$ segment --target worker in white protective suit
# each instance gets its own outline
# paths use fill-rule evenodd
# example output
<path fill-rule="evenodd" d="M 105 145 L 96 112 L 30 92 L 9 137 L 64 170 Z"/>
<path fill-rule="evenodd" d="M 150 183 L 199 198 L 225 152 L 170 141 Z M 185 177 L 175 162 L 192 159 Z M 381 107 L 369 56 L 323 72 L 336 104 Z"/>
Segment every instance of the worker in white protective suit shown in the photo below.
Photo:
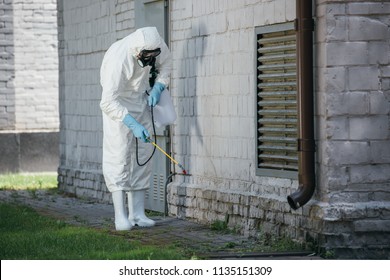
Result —
<path fill-rule="evenodd" d="M 161 93 L 168 85 L 170 72 L 171 56 L 168 48 L 155 27 L 145 27 L 138 30 L 113 44 L 106 52 L 100 69 L 101 85 L 103 89 L 100 107 L 103 113 L 103 173 L 107 187 L 112 194 L 115 216 L 115 230 L 129 230 L 134 226 L 149 227 L 155 224 L 153 220 L 146 217 L 144 202 L 146 189 L 149 187 L 151 175 L 151 161 L 143 166 L 138 166 L 136 158 L 136 142 L 135 138 L 139 138 L 138 148 L 139 162 L 145 162 L 152 152 L 153 146 L 148 142 L 150 136 L 149 132 L 152 126 L 150 106 L 155 106 L 159 101 Z M 159 72 L 152 89 L 149 84 L 149 74 L 151 66 L 154 62 Z M 126 209 L 125 192 L 128 196 L 128 216 Z"/>

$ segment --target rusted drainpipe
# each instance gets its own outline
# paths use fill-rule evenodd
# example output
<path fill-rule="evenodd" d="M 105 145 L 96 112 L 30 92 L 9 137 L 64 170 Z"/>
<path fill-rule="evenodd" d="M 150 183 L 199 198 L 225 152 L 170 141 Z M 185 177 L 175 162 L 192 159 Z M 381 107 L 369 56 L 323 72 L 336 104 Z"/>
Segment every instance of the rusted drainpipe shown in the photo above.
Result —
<path fill-rule="evenodd" d="M 297 17 L 296 22 L 297 40 L 298 94 L 298 161 L 299 169 L 298 173 L 299 187 L 297 191 L 287 197 L 289 205 L 295 210 L 307 203 L 313 195 L 315 187 L 315 159 L 314 155 L 315 151 L 314 132 L 314 115 L 313 92 L 313 39 L 314 21 L 312 17 L 312 0 L 296 0 L 296 7 Z"/>

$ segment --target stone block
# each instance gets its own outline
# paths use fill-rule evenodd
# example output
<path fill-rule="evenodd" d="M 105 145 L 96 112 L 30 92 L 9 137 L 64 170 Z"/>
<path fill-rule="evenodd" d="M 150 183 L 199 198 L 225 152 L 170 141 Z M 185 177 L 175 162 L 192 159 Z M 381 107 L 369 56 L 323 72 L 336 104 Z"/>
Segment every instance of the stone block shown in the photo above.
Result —
<path fill-rule="evenodd" d="M 337 166 L 348 164 L 364 164 L 369 163 L 371 159 L 370 152 L 370 146 L 369 142 L 365 141 L 330 141 L 326 143 L 327 147 L 327 154 L 323 157 L 326 157 L 325 162 L 330 165 Z"/>
<path fill-rule="evenodd" d="M 349 3 L 348 6 L 348 14 L 351 15 L 365 15 L 369 16 L 373 14 L 381 14 L 388 15 L 390 10 L 390 3 L 386 3 L 386 1 L 378 1 L 378 3 L 373 2 L 363 3 Z"/>
<path fill-rule="evenodd" d="M 373 165 L 351 166 L 350 169 L 350 181 L 352 184 L 356 183 L 361 184 L 384 183 L 390 180 L 390 164 L 377 164 Z M 372 185 L 367 185 L 366 189 L 367 188 L 372 189 L 370 190 L 375 190 Z"/>
<path fill-rule="evenodd" d="M 388 164 L 390 161 L 390 148 L 389 150 L 390 144 L 390 140 L 384 140 L 380 141 L 371 141 L 371 163 L 376 164 Z"/>
<path fill-rule="evenodd" d="M 372 18 L 355 16 L 351 16 L 348 23 L 349 33 L 349 41 L 363 41 L 380 40 L 384 40 L 385 38 L 389 38 L 389 30 L 387 24 L 376 18 Z"/>
<path fill-rule="evenodd" d="M 349 131 L 351 140 L 374 140 L 389 139 L 389 126 L 388 117 L 384 116 L 368 116 L 366 117 L 350 117 L 349 122 Z"/>
<path fill-rule="evenodd" d="M 371 64 L 377 65 L 379 64 L 384 65 L 389 64 L 390 56 L 389 57 L 390 50 L 390 46 L 388 42 L 384 41 L 385 39 L 384 37 L 382 42 L 373 41 L 369 42 L 368 43 L 368 63 Z"/>
<path fill-rule="evenodd" d="M 345 67 L 330 67 L 328 68 L 322 68 L 318 69 L 318 86 L 319 90 L 328 93 L 338 93 L 346 90 L 346 71 Z"/>
<path fill-rule="evenodd" d="M 332 16 L 329 16 L 324 19 L 326 26 L 322 32 L 326 34 L 321 34 L 319 38 L 324 37 L 325 41 L 331 42 L 332 41 L 346 41 L 347 39 L 348 34 L 347 23 L 347 17 L 346 17 L 342 15 L 336 15 L 332 14 Z"/>
<path fill-rule="evenodd" d="M 378 90 L 379 88 L 379 69 L 375 66 L 363 66 L 361 67 L 351 67 L 348 72 L 347 79 L 348 77 L 348 88 L 351 90 L 361 91 L 366 90 Z"/>
<path fill-rule="evenodd" d="M 389 114 L 390 110 L 389 101 L 390 103 L 390 94 L 379 91 L 380 92 L 371 92 L 369 95 L 370 110 L 370 114 L 386 115 Z"/>
<path fill-rule="evenodd" d="M 327 139 L 338 140 L 349 140 L 349 118 L 346 116 L 342 116 L 338 117 L 332 117 L 327 120 L 326 123 L 325 127 L 323 127 L 322 133 L 324 133 L 323 137 Z"/>
<path fill-rule="evenodd" d="M 345 115 L 343 116 L 352 115 L 363 115 L 369 113 L 369 94 L 366 92 L 348 92 L 344 93 L 339 93 L 329 94 L 326 96 L 326 100 L 327 114 L 330 118 L 332 116 L 336 116 Z"/>
<path fill-rule="evenodd" d="M 327 66 L 363 65 L 367 64 L 368 60 L 367 52 L 368 44 L 367 42 L 335 42 L 333 43 L 327 43 L 326 46 Z"/>

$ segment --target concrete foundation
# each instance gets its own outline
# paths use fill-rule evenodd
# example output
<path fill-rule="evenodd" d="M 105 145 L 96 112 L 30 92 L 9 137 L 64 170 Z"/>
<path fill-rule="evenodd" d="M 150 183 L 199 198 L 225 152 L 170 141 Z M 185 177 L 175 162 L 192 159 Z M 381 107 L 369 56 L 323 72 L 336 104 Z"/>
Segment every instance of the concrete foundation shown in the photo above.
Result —
<path fill-rule="evenodd" d="M 0 173 L 32 172 L 53 172 L 57 171 L 59 163 L 59 132 L 46 132 L 24 133 L 10 133 L 0 133 Z"/>

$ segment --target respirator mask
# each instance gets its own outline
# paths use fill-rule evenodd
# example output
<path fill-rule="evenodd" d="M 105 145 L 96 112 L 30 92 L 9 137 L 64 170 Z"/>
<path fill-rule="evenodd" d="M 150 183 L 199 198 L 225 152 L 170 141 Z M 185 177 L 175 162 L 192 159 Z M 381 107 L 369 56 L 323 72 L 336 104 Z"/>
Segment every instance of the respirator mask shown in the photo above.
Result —
<path fill-rule="evenodd" d="M 155 63 L 156 59 L 157 56 L 161 53 L 161 49 L 159 48 L 158 48 L 154 50 L 142 50 L 137 56 L 137 61 L 140 67 L 144 68 L 146 66 L 151 66 Z"/>

